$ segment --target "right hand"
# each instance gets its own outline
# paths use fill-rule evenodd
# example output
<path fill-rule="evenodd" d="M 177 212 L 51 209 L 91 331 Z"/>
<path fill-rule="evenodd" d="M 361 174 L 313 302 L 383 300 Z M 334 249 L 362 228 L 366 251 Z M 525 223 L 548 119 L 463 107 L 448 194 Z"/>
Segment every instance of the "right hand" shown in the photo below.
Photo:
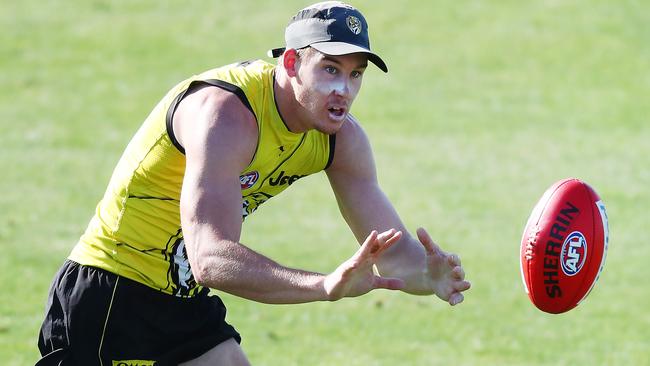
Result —
<path fill-rule="evenodd" d="M 380 288 L 395 290 L 401 290 L 404 286 L 404 281 L 397 278 L 390 278 L 378 276 L 373 272 L 373 266 L 383 252 L 397 242 L 401 238 L 402 232 L 393 229 L 380 233 L 373 230 L 356 253 L 325 278 L 324 285 L 328 300 L 333 301 L 338 300 L 344 297 L 356 297 L 367 293 L 372 290 Z"/>
<path fill-rule="evenodd" d="M 464 299 L 462 292 L 468 290 L 471 286 L 470 282 L 465 280 L 465 273 L 462 267 L 459 256 L 455 254 L 445 252 L 434 242 L 425 229 L 421 228 L 417 230 L 418 238 L 425 249 L 427 261 L 427 269 L 424 277 L 424 281 L 438 297 L 453 306 L 461 303 Z"/>

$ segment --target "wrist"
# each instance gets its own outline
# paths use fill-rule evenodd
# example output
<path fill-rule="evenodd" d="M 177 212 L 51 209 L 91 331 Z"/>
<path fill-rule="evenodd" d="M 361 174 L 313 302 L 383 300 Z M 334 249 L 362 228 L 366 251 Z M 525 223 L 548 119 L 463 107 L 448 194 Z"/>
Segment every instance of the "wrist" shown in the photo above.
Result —
<path fill-rule="evenodd" d="M 329 301 L 331 302 L 336 301 L 342 298 L 342 291 L 338 288 L 337 284 L 339 284 L 341 279 L 336 277 L 336 272 L 330 274 L 322 276 L 321 280 L 321 284 L 322 296 L 321 301 Z"/>
<path fill-rule="evenodd" d="M 430 295 L 434 293 L 432 286 L 429 272 L 427 267 L 407 266 L 405 267 L 395 268 L 391 271 L 382 270 L 377 272 L 378 275 L 401 279 L 405 285 L 401 290 L 406 293 L 414 295 Z"/>

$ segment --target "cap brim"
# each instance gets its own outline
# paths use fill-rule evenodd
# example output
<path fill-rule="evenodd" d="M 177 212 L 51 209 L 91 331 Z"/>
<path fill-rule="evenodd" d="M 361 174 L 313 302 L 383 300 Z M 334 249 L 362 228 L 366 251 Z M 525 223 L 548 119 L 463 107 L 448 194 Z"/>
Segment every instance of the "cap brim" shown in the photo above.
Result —
<path fill-rule="evenodd" d="M 311 47 L 325 54 L 334 56 L 343 55 L 354 53 L 364 53 L 368 55 L 368 60 L 374 64 L 384 72 L 387 73 L 388 69 L 386 63 L 376 54 L 365 48 L 347 43 L 341 42 L 319 42 L 310 44 Z"/>

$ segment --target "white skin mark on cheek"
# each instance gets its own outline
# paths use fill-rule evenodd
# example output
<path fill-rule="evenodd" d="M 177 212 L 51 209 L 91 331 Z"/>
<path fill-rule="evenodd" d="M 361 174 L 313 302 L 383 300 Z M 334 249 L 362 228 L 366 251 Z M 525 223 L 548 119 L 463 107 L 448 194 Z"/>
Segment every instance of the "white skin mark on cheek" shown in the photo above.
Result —
<path fill-rule="evenodd" d="M 317 93 L 324 95 L 328 95 L 334 92 L 339 95 L 345 94 L 346 86 L 345 82 L 342 80 L 334 80 L 332 81 L 319 83 L 316 89 Z"/>

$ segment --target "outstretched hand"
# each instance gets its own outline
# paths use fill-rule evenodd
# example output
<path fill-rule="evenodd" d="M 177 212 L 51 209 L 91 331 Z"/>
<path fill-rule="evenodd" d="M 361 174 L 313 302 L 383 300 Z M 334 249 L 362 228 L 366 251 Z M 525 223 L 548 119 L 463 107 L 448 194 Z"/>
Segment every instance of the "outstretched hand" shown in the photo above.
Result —
<path fill-rule="evenodd" d="M 380 288 L 398 290 L 404 288 L 404 281 L 400 279 L 383 277 L 376 275 L 373 271 L 373 266 L 377 261 L 380 255 L 399 240 L 402 235 L 401 231 L 392 229 L 381 233 L 373 230 L 355 254 L 349 259 L 343 263 L 333 272 L 326 276 L 324 283 L 325 289 L 329 300 L 333 301 L 346 297 L 356 297 L 367 293 L 372 290 Z"/>
<path fill-rule="evenodd" d="M 418 239 L 424 247 L 426 252 L 427 262 L 426 276 L 425 281 L 429 281 L 433 292 L 441 299 L 448 302 L 452 306 L 461 303 L 464 299 L 462 292 L 470 288 L 471 284 L 465 280 L 465 273 L 461 265 L 460 259 L 458 255 L 444 252 L 431 238 L 424 228 L 418 228 L 417 233 Z"/>

